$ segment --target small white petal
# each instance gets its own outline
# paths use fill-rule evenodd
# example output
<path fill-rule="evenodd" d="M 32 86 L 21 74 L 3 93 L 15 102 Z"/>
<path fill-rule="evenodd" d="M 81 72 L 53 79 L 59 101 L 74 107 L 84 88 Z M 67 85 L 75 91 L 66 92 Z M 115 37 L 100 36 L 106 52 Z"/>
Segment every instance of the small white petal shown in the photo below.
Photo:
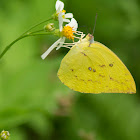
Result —
<path fill-rule="evenodd" d="M 59 0 L 57 0 L 56 3 L 55 7 L 57 12 L 58 12 L 62 11 L 64 7 L 64 3 Z"/>
<path fill-rule="evenodd" d="M 74 26 L 75 22 L 74 18 L 72 18 L 69 24 L 66 24 L 72 27 Z"/>
<path fill-rule="evenodd" d="M 60 43 L 56 49 L 56 50 L 60 49 L 63 44 L 64 43 L 66 38 L 64 37 L 63 37 Z"/>
<path fill-rule="evenodd" d="M 81 36 L 83 37 L 81 38 L 85 37 L 86 34 L 82 34 Z"/>
<path fill-rule="evenodd" d="M 62 38 L 61 38 L 59 39 L 58 39 L 55 43 L 51 45 L 49 49 L 42 55 L 41 56 L 42 59 L 45 59 L 52 50 L 56 47 L 58 47 L 56 46 L 60 43 L 58 42 L 61 42 Z"/>
<path fill-rule="evenodd" d="M 73 30 L 76 31 L 78 27 L 78 22 L 76 25 L 75 23 Z"/>
<path fill-rule="evenodd" d="M 72 18 L 70 23 L 66 25 L 67 27 L 67 25 L 73 27 L 73 30 L 76 31 L 78 27 L 78 25 L 77 21 L 73 18 Z"/>
<path fill-rule="evenodd" d="M 69 24 L 70 20 L 68 19 L 63 19 L 63 22 L 68 22 Z"/>
<path fill-rule="evenodd" d="M 59 23 L 59 27 L 60 33 L 62 31 L 63 27 L 63 16 L 62 18 L 63 14 L 62 12 L 61 12 L 58 17 Z"/>
<path fill-rule="evenodd" d="M 71 13 L 66 13 L 65 16 L 65 18 L 73 18 L 73 14 Z"/>
<path fill-rule="evenodd" d="M 74 30 L 77 30 L 78 26 L 78 25 L 77 21 L 73 18 L 72 17 L 71 23 L 73 26 Z"/>
<path fill-rule="evenodd" d="M 4 133 L 0 136 L 3 137 L 5 136 L 5 133 Z"/>
<path fill-rule="evenodd" d="M 11 135 L 10 134 L 7 130 L 7 136 Z"/>

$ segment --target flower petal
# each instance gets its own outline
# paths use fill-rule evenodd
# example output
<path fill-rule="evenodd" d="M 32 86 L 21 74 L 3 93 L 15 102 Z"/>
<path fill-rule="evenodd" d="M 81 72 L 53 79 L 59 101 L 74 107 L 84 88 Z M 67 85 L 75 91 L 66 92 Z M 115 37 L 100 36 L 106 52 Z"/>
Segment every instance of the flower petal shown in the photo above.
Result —
<path fill-rule="evenodd" d="M 58 0 L 56 2 L 56 3 L 55 7 L 57 12 L 59 13 L 59 12 L 63 10 L 64 6 L 64 3 L 62 1 Z"/>
<path fill-rule="evenodd" d="M 56 49 L 56 50 L 60 49 L 63 44 L 64 43 L 66 38 L 64 37 L 62 37 L 61 41 L 57 48 Z"/>
<path fill-rule="evenodd" d="M 68 22 L 69 24 L 70 20 L 68 19 L 63 19 L 63 22 Z"/>
<path fill-rule="evenodd" d="M 78 27 L 78 23 L 77 22 L 74 18 L 72 18 L 70 23 L 65 26 L 67 26 L 68 25 L 72 27 L 74 31 L 76 31 Z"/>
<path fill-rule="evenodd" d="M 63 14 L 61 11 L 58 17 L 59 24 L 59 28 L 60 32 L 62 31 L 63 27 L 63 16 L 62 18 Z"/>
<path fill-rule="evenodd" d="M 84 38 L 86 34 L 82 34 L 81 37 Z"/>
<path fill-rule="evenodd" d="M 61 43 L 62 38 L 58 39 L 55 43 L 51 45 L 49 49 L 43 54 L 41 56 L 42 59 L 45 59 L 48 55 L 59 43 L 60 41 Z"/>
<path fill-rule="evenodd" d="M 73 14 L 71 13 L 66 13 L 65 16 L 65 18 L 73 18 Z"/>

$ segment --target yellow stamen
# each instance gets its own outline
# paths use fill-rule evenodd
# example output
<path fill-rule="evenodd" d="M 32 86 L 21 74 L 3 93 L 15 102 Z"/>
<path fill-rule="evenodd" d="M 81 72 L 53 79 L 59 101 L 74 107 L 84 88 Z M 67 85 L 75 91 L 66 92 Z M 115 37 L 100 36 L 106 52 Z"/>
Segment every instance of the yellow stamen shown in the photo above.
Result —
<path fill-rule="evenodd" d="M 63 9 L 62 12 L 66 13 L 66 10 Z"/>
<path fill-rule="evenodd" d="M 62 35 L 69 39 L 75 40 L 74 39 L 74 35 L 72 34 L 76 32 L 74 31 L 73 31 L 72 27 L 68 26 L 64 26 L 63 30 L 62 31 Z"/>
<path fill-rule="evenodd" d="M 65 19 L 65 15 L 62 15 L 62 18 Z"/>

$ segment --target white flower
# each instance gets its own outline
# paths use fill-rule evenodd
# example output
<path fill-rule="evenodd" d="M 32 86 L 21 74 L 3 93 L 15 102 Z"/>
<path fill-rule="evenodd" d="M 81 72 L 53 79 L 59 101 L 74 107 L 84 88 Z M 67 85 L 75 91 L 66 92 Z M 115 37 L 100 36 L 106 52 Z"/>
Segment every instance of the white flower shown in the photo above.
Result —
<path fill-rule="evenodd" d="M 62 37 L 57 40 L 41 57 L 43 59 L 45 59 L 52 50 L 57 47 L 57 51 L 60 47 L 64 47 L 68 48 L 68 46 L 72 46 L 76 44 L 74 43 L 64 43 L 66 38 L 74 40 L 74 38 L 76 38 L 80 39 L 79 37 L 75 37 L 74 34 L 74 33 L 80 35 L 80 33 L 82 33 L 83 36 L 83 33 L 82 32 L 76 31 L 78 27 L 78 25 L 77 21 L 73 18 L 72 18 L 70 23 L 65 25 L 64 28 L 63 27 L 61 34 L 62 32 Z"/>
<path fill-rule="evenodd" d="M 64 9 L 64 3 L 59 0 L 57 0 L 56 3 L 55 7 L 56 9 L 56 14 L 58 15 L 59 27 L 60 31 L 62 31 L 63 27 L 63 22 L 65 22 L 69 23 L 71 21 L 67 18 L 71 18 L 69 19 L 73 18 L 73 14 L 71 13 L 66 13 L 66 11 Z"/>

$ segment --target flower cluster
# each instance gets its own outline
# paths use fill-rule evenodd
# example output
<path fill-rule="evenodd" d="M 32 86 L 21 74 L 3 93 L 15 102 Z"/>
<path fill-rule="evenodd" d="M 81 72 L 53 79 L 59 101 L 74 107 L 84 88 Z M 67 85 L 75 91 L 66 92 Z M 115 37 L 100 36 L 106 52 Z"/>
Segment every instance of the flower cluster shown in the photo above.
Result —
<path fill-rule="evenodd" d="M 45 59 L 51 51 L 52 51 L 55 47 L 57 51 L 60 47 L 64 47 L 69 48 L 68 46 L 73 46 L 75 44 L 74 39 L 74 38 L 81 39 L 85 36 L 84 35 L 83 32 L 77 31 L 78 25 L 77 21 L 73 18 L 73 14 L 71 13 L 66 13 L 66 11 L 64 9 L 64 3 L 62 1 L 58 0 L 56 2 L 55 8 L 56 8 L 55 18 L 59 21 L 59 25 L 60 37 L 54 44 L 50 46 L 50 48 L 40 57 L 43 59 Z M 73 41 L 73 43 L 65 43 L 65 40 L 66 38 Z M 64 27 L 63 24 L 65 22 L 67 23 Z M 75 35 L 80 35 L 80 37 L 76 37 Z"/>

